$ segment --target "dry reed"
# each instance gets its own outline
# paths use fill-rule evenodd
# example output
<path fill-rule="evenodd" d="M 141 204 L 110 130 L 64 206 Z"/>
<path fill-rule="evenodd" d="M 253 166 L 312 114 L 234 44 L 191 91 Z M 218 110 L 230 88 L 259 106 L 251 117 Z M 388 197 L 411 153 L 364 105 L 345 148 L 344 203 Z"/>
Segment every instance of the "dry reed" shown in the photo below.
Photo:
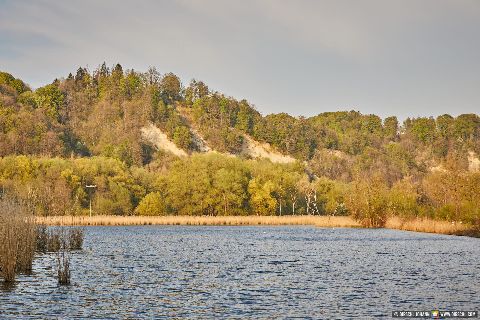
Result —
<path fill-rule="evenodd" d="M 194 226 L 207 225 L 222 225 L 229 226 L 252 225 L 313 225 L 319 227 L 360 227 L 360 224 L 349 217 L 343 216 L 334 217 L 305 215 L 300 216 L 111 216 L 106 215 L 102 216 L 60 216 L 36 217 L 37 223 L 55 226 L 109 226 L 144 225 L 190 225 Z"/>
<path fill-rule="evenodd" d="M 397 217 L 391 217 L 386 223 L 385 227 L 391 229 L 395 229 L 409 231 L 443 234 L 452 235 L 461 235 L 468 234 L 473 228 L 472 226 L 459 222 L 441 221 L 424 218 L 404 219 Z"/>
<path fill-rule="evenodd" d="M 35 227 L 34 220 L 27 207 L 20 204 L 11 199 L 0 197 L 0 267 L 1 275 L 5 282 L 14 282 L 16 272 L 22 272 L 27 273 L 31 271 L 35 250 Z"/>
<path fill-rule="evenodd" d="M 37 217 L 36 223 L 57 226 L 116 226 L 139 225 L 190 225 L 194 226 L 209 225 L 223 225 L 230 226 L 253 225 L 312 225 L 318 227 L 361 228 L 361 224 L 348 216 L 315 216 L 311 215 L 285 216 L 122 216 L 101 215 L 97 216 L 59 216 Z M 439 221 L 435 220 L 418 218 L 407 220 L 403 220 L 397 217 L 390 217 L 386 223 L 385 228 L 409 231 L 436 233 L 442 234 L 461 235 L 479 236 L 479 232 L 471 226 L 457 222 Z"/>
<path fill-rule="evenodd" d="M 43 225 L 37 225 L 36 236 L 36 250 L 39 252 L 46 253 L 48 250 L 48 231 L 47 226 Z"/>
<path fill-rule="evenodd" d="M 70 263 L 70 258 L 68 248 L 63 247 L 57 254 L 57 268 L 58 280 L 59 284 L 64 285 L 69 285 L 71 280 Z"/>
<path fill-rule="evenodd" d="M 6 283 L 10 283 L 14 281 L 17 273 L 31 273 L 35 251 L 44 252 L 57 252 L 57 260 L 59 283 L 64 284 L 70 284 L 70 271 L 69 252 L 72 250 L 78 250 L 82 249 L 84 233 L 82 229 L 78 228 L 48 228 L 44 225 L 36 225 L 36 220 L 33 214 L 30 207 L 4 197 L 0 197 L 0 275 Z"/>
<path fill-rule="evenodd" d="M 52 228 L 47 228 L 44 224 L 37 226 L 36 247 L 37 251 L 45 253 L 48 252 L 57 252 L 61 250 L 65 246 L 69 250 L 81 250 L 83 245 L 84 231 L 80 228 L 69 228 L 67 229 L 54 227 Z"/>
<path fill-rule="evenodd" d="M 19 237 L 18 247 L 17 264 L 16 268 L 18 272 L 29 273 L 32 271 L 32 266 L 36 248 L 36 227 L 34 223 L 33 215 L 27 215 L 23 217 L 19 225 L 20 228 L 19 233 L 20 239 Z"/>
<path fill-rule="evenodd" d="M 16 265 L 17 261 L 18 247 L 18 243 L 19 241 L 17 233 L 17 220 L 14 216 L 10 216 L 10 212 L 7 211 L 7 216 L 4 211 L 2 215 L 2 220 L 0 224 L 0 266 L 1 274 L 5 282 L 13 282 L 15 278 Z M 5 207 L 1 208 L 5 210 Z"/>
<path fill-rule="evenodd" d="M 69 250 L 81 250 L 83 246 L 84 234 L 84 233 L 83 229 L 79 228 L 69 228 L 68 231 L 68 246 Z"/>

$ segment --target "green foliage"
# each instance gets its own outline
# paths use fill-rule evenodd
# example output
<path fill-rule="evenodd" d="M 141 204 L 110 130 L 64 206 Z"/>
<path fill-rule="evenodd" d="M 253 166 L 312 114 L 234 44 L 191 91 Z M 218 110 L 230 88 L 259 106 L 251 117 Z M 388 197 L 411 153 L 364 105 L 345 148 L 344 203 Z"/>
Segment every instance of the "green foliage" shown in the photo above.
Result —
<path fill-rule="evenodd" d="M 57 119 L 60 115 L 60 111 L 64 104 L 64 97 L 63 93 L 59 89 L 57 84 L 54 83 L 40 88 L 35 91 L 36 96 L 35 97 L 35 102 L 38 107 L 45 110 L 47 115 L 53 119 Z"/>
<path fill-rule="evenodd" d="M 420 195 L 418 192 L 418 186 L 410 179 L 406 178 L 406 179 L 396 182 L 392 187 L 389 193 L 389 207 L 388 209 L 390 214 L 395 216 L 399 216 L 403 218 L 412 218 L 417 216 L 419 212 L 419 199 Z"/>
<path fill-rule="evenodd" d="M 38 107 L 37 102 L 37 98 L 36 94 L 30 91 L 26 91 L 19 95 L 18 100 L 17 98 L 18 103 L 28 106 L 33 107 L 31 108 L 36 108 Z"/>
<path fill-rule="evenodd" d="M 0 72 L 0 86 L 4 85 L 12 88 L 15 90 L 16 94 L 21 94 L 27 91 L 30 91 L 30 89 L 22 80 L 14 78 L 11 74 L 4 72 Z"/>
<path fill-rule="evenodd" d="M 406 128 L 413 136 L 416 140 L 425 144 L 434 142 L 436 131 L 436 126 L 434 118 L 418 118 L 416 119 L 412 119 L 406 127 Z"/>
<path fill-rule="evenodd" d="M 162 79 L 160 83 L 161 93 L 165 104 L 170 104 L 181 99 L 182 84 L 181 84 L 180 80 L 177 76 L 172 73 L 167 73 Z"/>
<path fill-rule="evenodd" d="M 471 141 L 475 139 L 480 139 L 480 117 L 475 114 L 462 114 L 457 117 L 454 122 L 453 129 L 455 136 L 464 141 Z"/>
<path fill-rule="evenodd" d="M 173 140 L 174 142 L 177 146 L 186 150 L 190 150 L 192 147 L 192 140 L 193 138 L 191 133 L 187 126 L 179 126 L 174 129 Z"/>
<path fill-rule="evenodd" d="M 384 134 L 386 139 L 391 140 L 395 140 L 398 134 L 399 126 L 398 120 L 397 120 L 396 116 L 386 117 L 383 124 L 384 128 Z"/>
<path fill-rule="evenodd" d="M 279 150 L 287 154 L 290 154 L 300 159 L 310 159 L 314 152 L 316 145 L 316 137 L 317 135 L 313 127 L 308 124 L 307 120 L 303 118 L 297 119 L 285 113 L 275 114 L 266 116 L 263 120 L 258 122 L 254 129 L 254 137 L 259 140 L 267 142 Z"/>
<path fill-rule="evenodd" d="M 263 183 L 258 182 L 255 178 L 250 181 L 248 188 L 249 192 L 251 195 L 251 203 L 253 208 L 253 212 L 257 215 L 271 215 L 275 211 L 276 207 L 276 200 L 273 195 L 275 185 L 270 181 Z"/>
<path fill-rule="evenodd" d="M 315 183 L 315 188 L 318 195 L 317 200 L 318 204 L 321 208 L 321 213 L 323 214 L 335 216 L 342 215 L 347 215 L 348 211 L 345 204 L 345 200 L 347 185 L 343 183 L 333 180 L 326 178 L 319 178 Z"/>
<path fill-rule="evenodd" d="M 213 154 L 202 156 L 193 156 L 189 159 L 176 162 L 168 174 L 166 179 L 167 197 L 168 204 L 174 213 L 184 215 L 211 214 L 209 215 L 230 214 L 236 212 L 240 209 L 247 197 L 246 190 L 248 181 L 246 168 L 241 165 L 241 160 Z"/>
<path fill-rule="evenodd" d="M 201 81 L 196 81 L 194 78 L 190 83 L 190 85 L 186 88 L 185 93 L 185 101 L 187 105 L 191 106 L 198 99 L 200 99 L 209 95 L 209 89 L 207 85 L 206 85 Z"/>
<path fill-rule="evenodd" d="M 135 213 L 138 215 L 147 216 L 162 215 L 166 214 L 166 207 L 164 199 L 161 194 L 162 193 L 156 192 L 151 192 L 144 197 L 139 204 L 135 210 Z"/>
<path fill-rule="evenodd" d="M 382 227 L 385 225 L 388 215 L 387 216 L 388 202 L 388 188 L 381 181 L 374 179 L 355 180 L 351 185 L 350 189 L 346 198 L 346 205 L 352 217 L 361 223 L 364 227 Z"/>

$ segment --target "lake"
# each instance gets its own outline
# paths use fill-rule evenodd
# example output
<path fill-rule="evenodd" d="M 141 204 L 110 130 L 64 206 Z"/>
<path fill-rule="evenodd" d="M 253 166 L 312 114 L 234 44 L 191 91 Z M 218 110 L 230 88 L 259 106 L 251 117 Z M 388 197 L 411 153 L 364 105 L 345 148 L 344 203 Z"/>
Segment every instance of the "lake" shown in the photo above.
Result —
<path fill-rule="evenodd" d="M 377 229 L 326 229 L 311 227 L 232 227 L 145 226 L 141 227 L 85 227 L 84 251 L 72 254 L 72 286 L 58 286 L 55 276 L 54 254 L 40 254 L 34 261 L 33 274 L 29 276 L 20 275 L 14 286 L 0 290 L 0 318 L 134 318 L 276 318 L 349 319 L 390 318 L 393 310 L 471 309 L 478 310 L 480 306 L 480 239 Z"/>

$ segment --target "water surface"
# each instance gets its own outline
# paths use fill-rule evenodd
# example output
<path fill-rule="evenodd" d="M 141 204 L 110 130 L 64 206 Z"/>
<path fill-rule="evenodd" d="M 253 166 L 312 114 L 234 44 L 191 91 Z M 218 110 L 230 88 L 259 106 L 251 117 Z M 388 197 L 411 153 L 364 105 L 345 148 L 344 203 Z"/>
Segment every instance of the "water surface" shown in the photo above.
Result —
<path fill-rule="evenodd" d="M 14 287 L 0 289 L 0 318 L 158 318 L 275 318 L 350 319 L 389 318 L 393 309 L 431 310 L 436 309 L 463 309 L 478 310 L 480 305 L 480 239 L 377 229 L 324 229 L 312 227 L 212 227 L 146 226 L 142 227 L 86 227 L 84 251 L 72 255 L 72 286 L 58 286 L 55 277 L 54 254 L 39 255 L 35 260 L 33 276 L 20 276 Z"/>

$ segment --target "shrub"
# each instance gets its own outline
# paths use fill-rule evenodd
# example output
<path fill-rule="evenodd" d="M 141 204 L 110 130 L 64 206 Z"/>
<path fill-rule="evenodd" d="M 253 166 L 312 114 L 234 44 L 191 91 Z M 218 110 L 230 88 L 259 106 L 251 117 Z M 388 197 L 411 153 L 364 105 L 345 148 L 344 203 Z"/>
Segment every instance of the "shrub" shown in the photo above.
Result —
<path fill-rule="evenodd" d="M 370 181 L 353 181 L 350 192 L 346 199 L 347 210 L 351 213 L 351 216 L 365 227 L 372 227 L 379 228 L 384 226 L 387 220 L 388 196 L 388 188 L 378 181 L 374 180 Z"/>

